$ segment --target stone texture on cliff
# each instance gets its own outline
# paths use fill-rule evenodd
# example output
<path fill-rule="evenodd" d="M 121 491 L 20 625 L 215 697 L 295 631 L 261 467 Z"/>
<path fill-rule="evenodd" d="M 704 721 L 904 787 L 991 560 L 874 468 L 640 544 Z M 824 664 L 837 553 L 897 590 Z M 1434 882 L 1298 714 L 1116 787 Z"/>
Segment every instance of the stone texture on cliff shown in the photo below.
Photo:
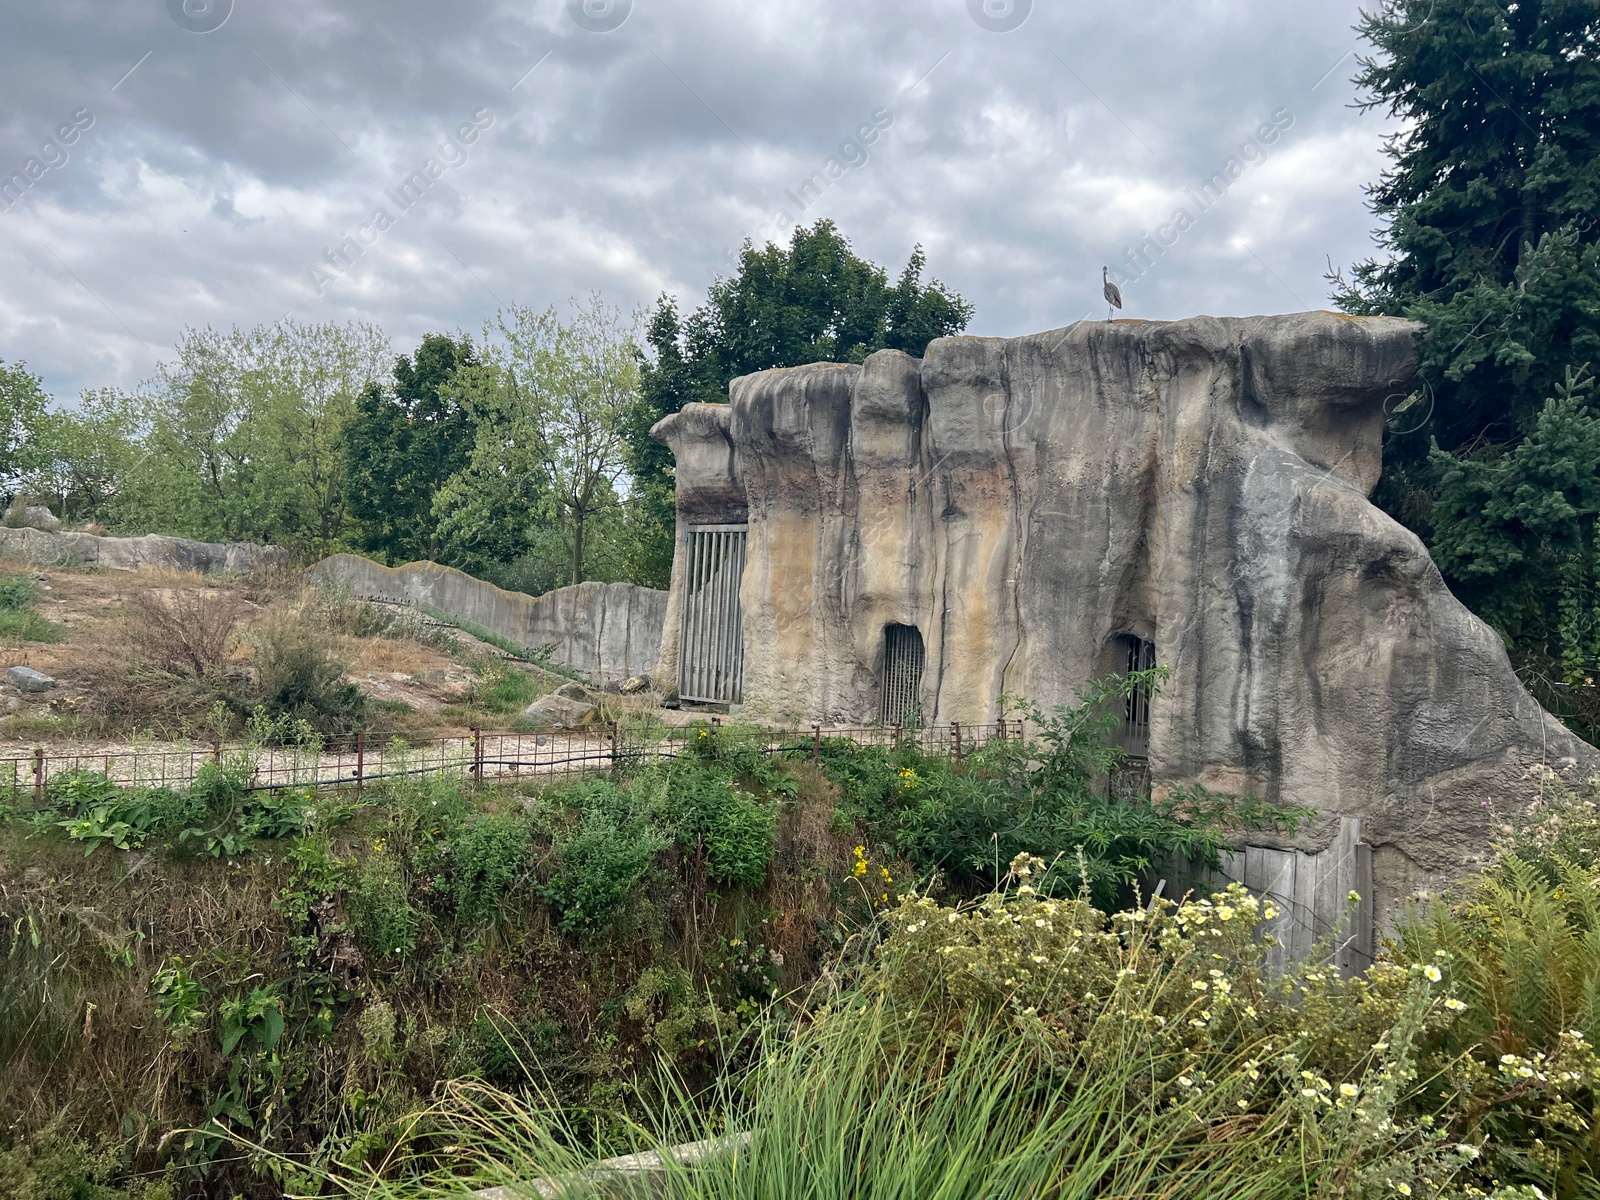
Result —
<path fill-rule="evenodd" d="M 619 682 L 653 668 L 658 657 L 667 597 L 665 592 L 629 584 L 588 582 L 555 590 L 538 597 L 507 591 L 454 569 L 430 562 L 415 562 L 391 569 L 359 555 L 339 554 L 323 560 L 311 570 L 313 581 L 348 589 L 355 597 L 414 606 L 426 605 L 483 628 L 518 645 L 534 649 L 552 645 L 550 663 L 569 668 L 598 683 Z"/>
<path fill-rule="evenodd" d="M 286 567 L 291 559 L 286 549 L 252 543 L 212 543 L 159 535 L 135 537 L 110 537 L 81 532 L 59 532 L 27 527 L 17 528 L 0 526 L 0 553 L 41 566 L 96 565 L 107 569 L 130 570 L 151 566 L 210 573 L 222 571 L 245 573 L 266 567 Z"/>
<path fill-rule="evenodd" d="M 678 457 L 679 524 L 749 519 L 749 559 L 740 595 L 746 648 L 743 709 L 755 718 L 793 724 L 874 721 L 888 623 L 917 626 L 927 646 L 921 705 L 926 721 L 991 722 L 1005 692 L 1048 706 L 1069 703 L 1087 681 L 1118 667 L 1114 638 L 1127 633 L 1149 640 L 1174 675 L 1152 708 L 1149 766 L 1157 785 L 1192 782 L 1309 806 L 1320 815 L 1297 839 L 1307 849 L 1329 843 L 1341 815 L 1360 815 L 1379 868 L 1381 898 L 1457 873 L 1487 852 L 1492 811 L 1525 795 L 1531 766 L 1595 765 L 1595 754 L 1534 703 L 1514 676 L 1500 639 L 1451 595 L 1420 541 L 1366 499 L 1378 480 L 1385 400 L 1406 395 L 1416 368 L 1415 325 L 1395 319 L 1309 313 L 1278 317 L 1096 322 L 1014 339 L 948 338 L 932 342 L 922 360 L 885 350 L 858 367 L 822 363 L 735 379 L 729 406 L 690 405 L 654 430 Z M 656 685 L 676 680 L 677 651 L 670 612 Z"/>

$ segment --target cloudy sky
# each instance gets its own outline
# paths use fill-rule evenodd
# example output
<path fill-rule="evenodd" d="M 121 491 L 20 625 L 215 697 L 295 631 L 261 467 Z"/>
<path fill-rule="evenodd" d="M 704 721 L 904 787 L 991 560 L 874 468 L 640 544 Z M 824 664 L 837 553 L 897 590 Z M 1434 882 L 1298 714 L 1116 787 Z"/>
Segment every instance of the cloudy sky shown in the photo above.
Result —
<path fill-rule="evenodd" d="M 920 241 L 932 273 L 976 303 L 975 334 L 1017 335 L 1101 314 L 1100 266 L 1122 265 L 1127 315 L 1155 318 L 1292 311 L 1326 306 L 1325 269 L 1371 253 L 1362 184 L 1376 177 L 1388 117 L 1352 109 L 1356 0 L 1185 0 L 1098 4 L 1049 0 L 325 0 L 0 0 L 0 239 L 0 359 L 25 359 L 60 400 L 94 385 L 136 386 L 189 325 L 242 326 L 279 319 L 377 321 L 403 349 L 428 330 L 478 329 L 501 304 L 560 305 L 593 291 L 626 308 L 668 292 L 695 304 L 745 240 L 784 236 L 792 222 L 833 217 L 861 253 L 896 271 Z M 1172 243 L 1137 271 L 1126 256 L 1146 234 Z M 1226 195 L 1200 189 L 1233 159 Z"/>

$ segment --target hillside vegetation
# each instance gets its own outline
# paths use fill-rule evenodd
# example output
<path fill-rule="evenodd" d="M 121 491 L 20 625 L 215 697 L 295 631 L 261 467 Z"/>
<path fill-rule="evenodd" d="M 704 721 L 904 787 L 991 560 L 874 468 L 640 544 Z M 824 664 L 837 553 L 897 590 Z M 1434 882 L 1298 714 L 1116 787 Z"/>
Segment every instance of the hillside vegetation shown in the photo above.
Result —
<path fill-rule="evenodd" d="M 0 559 L 0 649 L 5 665 L 26 664 L 58 680 L 56 689 L 13 696 L 14 711 L 0 712 L 0 744 L 92 747 L 107 742 L 232 740 L 272 726 L 271 740 L 325 741 L 361 732 L 381 738 L 403 736 L 413 741 L 480 728 L 512 728 L 530 702 L 570 681 L 523 657 L 417 611 L 367 604 L 334 590 L 306 586 L 296 572 L 233 578 L 166 570 L 114 571 L 75 569 L 36 570 Z M 640 707 L 614 696 L 603 698 L 613 717 Z"/>

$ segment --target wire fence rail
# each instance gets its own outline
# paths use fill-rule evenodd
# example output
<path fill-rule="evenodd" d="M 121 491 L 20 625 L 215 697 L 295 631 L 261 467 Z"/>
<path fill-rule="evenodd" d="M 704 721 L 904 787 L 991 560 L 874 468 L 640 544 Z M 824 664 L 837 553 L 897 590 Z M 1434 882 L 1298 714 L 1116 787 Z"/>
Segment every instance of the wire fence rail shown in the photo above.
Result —
<path fill-rule="evenodd" d="M 642 729 L 615 723 L 595 729 L 530 733 L 470 732 L 466 735 L 415 743 L 369 740 L 364 734 L 312 748 L 280 747 L 254 748 L 217 742 L 160 748 L 122 747 L 91 751 L 53 752 L 41 745 L 24 754 L 0 758 L 0 794 L 8 794 L 13 807 L 44 807 L 52 779 L 89 772 L 124 788 L 189 788 L 205 767 L 246 752 L 254 759 L 250 790 L 353 788 L 357 792 L 383 780 L 426 775 L 453 775 L 479 782 L 562 779 L 679 757 L 697 740 L 727 727 L 715 719 L 712 724 Z M 908 744 L 927 754 L 959 757 L 996 739 L 1016 739 L 1024 736 L 1023 721 L 1002 719 L 990 724 L 926 726 L 815 726 L 787 729 L 737 728 L 766 752 L 820 755 L 823 741 L 841 739 L 861 746 Z"/>

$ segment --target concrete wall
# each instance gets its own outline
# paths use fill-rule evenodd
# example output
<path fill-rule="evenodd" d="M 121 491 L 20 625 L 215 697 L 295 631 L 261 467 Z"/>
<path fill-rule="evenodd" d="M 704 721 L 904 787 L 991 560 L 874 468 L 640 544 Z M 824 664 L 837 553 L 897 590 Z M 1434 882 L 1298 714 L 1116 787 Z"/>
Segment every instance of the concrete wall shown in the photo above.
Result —
<path fill-rule="evenodd" d="M 285 567 L 291 562 L 288 550 L 251 543 L 211 543 L 158 535 L 135 537 L 110 537 L 78 532 L 57 532 L 28 528 L 0 527 L 0 553 L 40 566 L 95 565 L 109 569 L 134 570 L 144 565 L 210 573 L 218 571 L 247 572 L 264 567 Z"/>
<path fill-rule="evenodd" d="M 668 593 L 631 584 L 590 582 L 558 589 L 538 597 L 507 591 L 454 569 L 430 562 L 415 562 L 391 569 L 359 555 L 340 553 L 312 567 L 311 578 L 321 584 L 345 588 L 359 598 L 435 608 L 483 628 L 518 645 L 534 649 L 552 645 L 551 663 L 570 668 L 601 685 L 652 671 L 659 654 Z"/>

